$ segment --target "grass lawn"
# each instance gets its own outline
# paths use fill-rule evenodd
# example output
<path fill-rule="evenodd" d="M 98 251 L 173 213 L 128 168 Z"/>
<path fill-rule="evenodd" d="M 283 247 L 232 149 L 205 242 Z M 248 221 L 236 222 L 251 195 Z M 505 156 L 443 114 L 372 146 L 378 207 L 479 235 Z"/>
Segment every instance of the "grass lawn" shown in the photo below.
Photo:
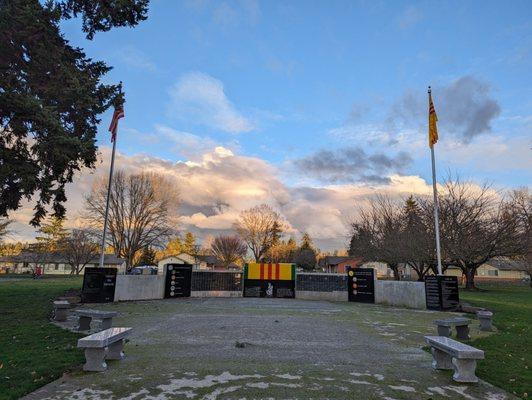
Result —
<path fill-rule="evenodd" d="M 498 330 L 497 334 L 475 340 L 470 344 L 485 351 L 486 359 L 480 362 L 477 371 L 479 377 L 514 394 L 523 398 L 532 398 L 532 289 L 527 286 L 491 286 L 487 284 L 480 284 L 481 291 L 460 291 L 461 300 L 465 301 L 473 305 L 486 308 L 494 312 L 494 324 Z"/>
<path fill-rule="evenodd" d="M 16 399 L 58 378 L 67 370 L 83 362 L 83 353 L 75 347 L 79 336 L 50 324 L 48 320 L 52 313 L 52 300 L 70 288 L 80 288 L 83 279 L 79 277 L 69 277 L 38 279 L 26 279 L 15 281 L 0 277 L 0 399 Z"/>

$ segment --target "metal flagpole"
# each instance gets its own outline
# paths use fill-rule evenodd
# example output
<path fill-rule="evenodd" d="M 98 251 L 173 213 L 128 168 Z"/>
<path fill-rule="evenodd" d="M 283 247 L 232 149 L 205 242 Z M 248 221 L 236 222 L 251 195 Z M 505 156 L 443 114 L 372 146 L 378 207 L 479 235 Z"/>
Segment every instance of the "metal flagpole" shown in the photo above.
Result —
<path fill-rule="evenodd" d="M 437 263 L 438 275 L 442 275 L 441 255 L 440 242 L 439 219 L 439 210 L 436 181 L 435 155 L 434 150 L 434 144 L 431 144 L 430 148 L 431 150 L 432 172 L 433 193 L 434 199 L 434 209 L 435 229 L 436 243 L 437 259 Z M 429 100 L 430 98 L 431 90 L 429 85 L 428 94 L 429 92 Z"/>
<path fill-rule="evenodd" d="M 438 275 L 442 275 L 441 255 L 440 244 L 439 220 L 438 201 L 436 182 L 435 161 L 434 148 L 435 147 L 431 146 L 432 171 L 433 188 L 434 204 L 435 231 L 436 239 L 437 263 Z"/>
<path fill-rule="evenodd" d="M 107 192 L 105 213 L 104 220 L 104 224 L 102 237 L 100 258 L 99 265 L 100 268 L 103 268 L 104 264 L 104 259 L 106 239 L 108 220 L 109 206 L 111 191 L 112 180 L 114 168 L 115 154 L 117 138 L 118 124 L 118 118 L 117 118 L 113 127 L 112 136 L 113 145 L 110 169 Z M 120 107 L 123 107 L 122 88 L 122 81 L 119 84 L 119 101 L 121 102 Z M 116 103 L 114 112 L 116 113 L 117 109 Z M 113 114 L 113 119 L 115 119 L 115 114 Z"/>
<path fill-rule="evenodd" d="M 101 246 L 101 251 L 100 258 L 99 267 L 103 268 L 104 262 L 104 258 L 106 238 L 108 219 L 109 207 L 109 203 L 110 199 L 112 178 L 114 169 L 115 151 L 116 147 L 117 135 L 115 134 L 113 142 L 112 154 L 111 161 L 109 178 L 107 192 L 106 204 L 104 222 L 103 232 Z M 116 130 L 118 129 L 116 126 Z"/>

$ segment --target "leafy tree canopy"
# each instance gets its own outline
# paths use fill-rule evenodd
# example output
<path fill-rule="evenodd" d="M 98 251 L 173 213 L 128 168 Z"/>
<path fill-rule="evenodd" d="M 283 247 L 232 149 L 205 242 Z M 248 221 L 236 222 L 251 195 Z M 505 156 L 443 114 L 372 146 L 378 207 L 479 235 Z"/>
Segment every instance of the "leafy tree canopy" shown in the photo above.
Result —
<path fill-rule="evenodd" d="M 62 18 L 82 17 L 83 30 L 91 40 L 96 31 L 106 31 L 116 26 L 133 26 L 146 18 L 148 0 L 50 0 L 43 4 L 37 0 L 3 0 L 0 5 L 0 216 L 7 216 L 8 212 L 19 208 L 23 199 L 31 199 L 35 194 L 36 204 L 31 224 L 37 226 L 46 215 L 48 205 L 52 207 L 54 216 L 61 218 L 65 213 L 65 185 L 72 181 L 75 172 L 85 167 L 94 168 L 96 157 L 95 137 L 100 115 L 116 101 L 121 101 L 118 85 L 105 85 L 100 80 L 111 68 L 101 61 L 93 61 L 79 48 L 72 47 L 60 32 L 59 23 Z"/>

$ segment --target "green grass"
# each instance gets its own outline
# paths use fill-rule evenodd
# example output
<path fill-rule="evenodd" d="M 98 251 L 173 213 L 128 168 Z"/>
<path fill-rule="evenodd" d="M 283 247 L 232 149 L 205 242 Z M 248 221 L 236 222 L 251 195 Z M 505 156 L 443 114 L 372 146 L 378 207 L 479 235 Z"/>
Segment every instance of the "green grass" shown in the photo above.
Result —
<path fill-rule="evenodd" d="M 84 354 L 76 348 L 78 335 L 55 326 L 49 322 L 53 307 L 52 303 L 53 299 L 71 288 L 80 289 L 82 280 L 78 277 L 67 277 L 35 280 L 31 279 L 26 279 L 19 281 L 4 281 L 0 278 L 0 399 L 16 399 L 58 378 L 66 371 L 82 363 Z"/>
<path fill-rule="evenodd" d="M 505 287 L 484 285 L 480 284 L 481 291 L 469 291 L 461 290 L 460 295 L 462 300 L 476 306 L 483 307 L 494 312 L 493 321 L 498 333 L 472 341 L 472 345 L 485 351 L 486 359 L 480 362 L 477 369 L 479 377 L 522 398 L 532 397 L 532 330 L 532 289 L 527 286 L 518 286 L 514 285 Z"/>

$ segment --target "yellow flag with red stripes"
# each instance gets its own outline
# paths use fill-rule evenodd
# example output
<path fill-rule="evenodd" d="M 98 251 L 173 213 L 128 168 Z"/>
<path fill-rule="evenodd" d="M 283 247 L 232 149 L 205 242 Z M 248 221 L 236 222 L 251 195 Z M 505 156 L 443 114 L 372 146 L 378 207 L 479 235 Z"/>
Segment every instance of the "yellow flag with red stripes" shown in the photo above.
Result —
<path fill-rule="evenodd" d="M 430 87 L 429 88 L 429 133 L 429 147 L 431 147 L 438 141 L 438 137 L 437 122 L 438 120 L 434 105 L 432 99 Z"/>

